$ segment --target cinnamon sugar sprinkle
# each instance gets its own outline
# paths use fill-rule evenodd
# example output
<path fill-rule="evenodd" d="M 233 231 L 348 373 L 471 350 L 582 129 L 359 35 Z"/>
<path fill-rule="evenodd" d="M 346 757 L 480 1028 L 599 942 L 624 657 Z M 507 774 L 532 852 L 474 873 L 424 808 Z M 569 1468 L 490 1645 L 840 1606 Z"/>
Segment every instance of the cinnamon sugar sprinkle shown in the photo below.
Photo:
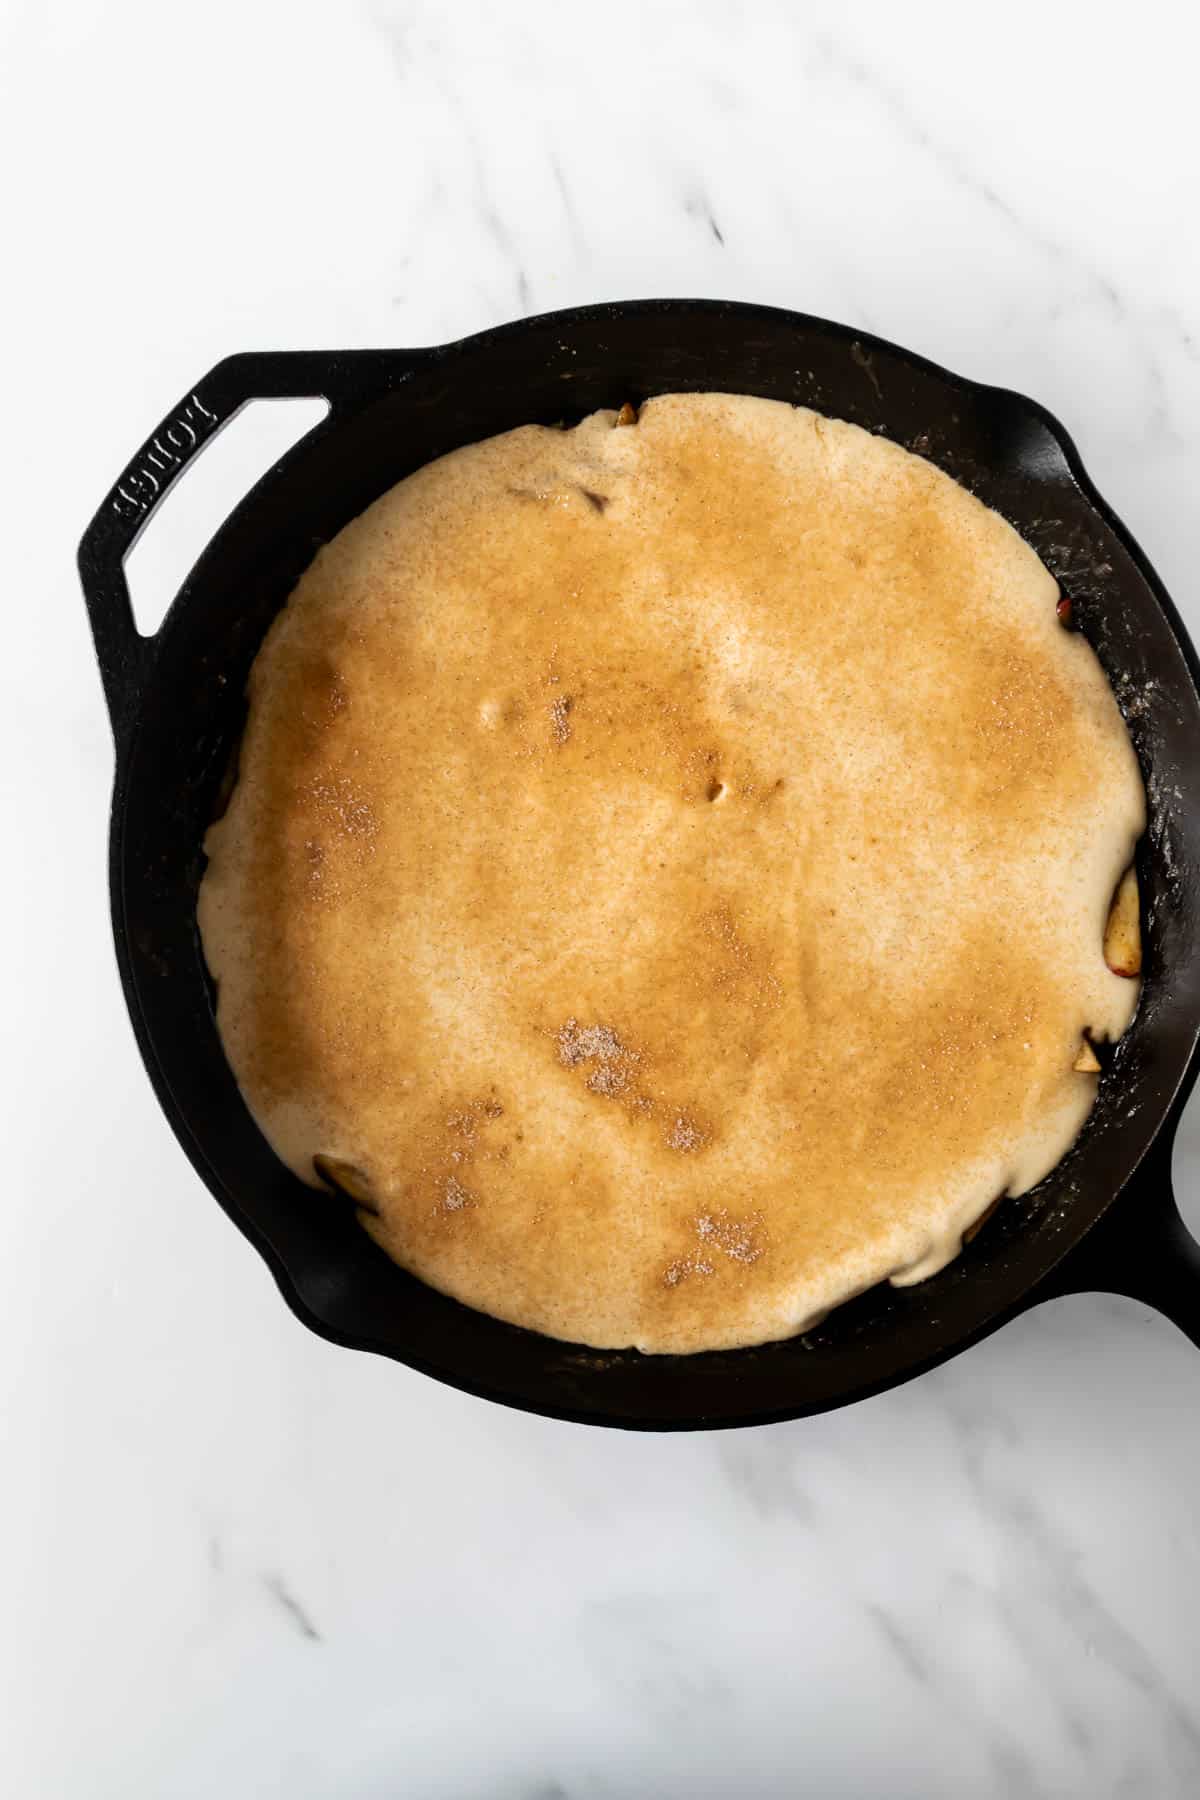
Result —
<path fill-rule="evenodd" d="M 572 697 L 568 695 L 555 698 L 550 707 L 553 737 L 556 744 L 562 745 L 568 742 L 571 736 L 570 712 L 573 704 Z"/>
<path fill-rule="evenodd" d="M 339 775 L 314 777 L 309 785 L 316 812 L 338 835 L 373 847 L 379 829 L 377 817 L 373 807 L 352 779 Z"/>
<path fill-rule="evenodd" d="M 609 1099 L 618 1099 L 635 1112 L 644 1113 L 653 1110 L 653 1102 L 646 1096 L 635 1091 L 636 1069 L 641 1059 L 636 1051 L 630 1050 L 611 1027 L 598 1024 L 582 1027 L 574 1017 L 568 1019 L 557 1035 L 559 1061 L 565 1067 L 576 1068 L 588 1063 L 596 1064 L 588 1073 L 585 1085 L 590 1092 Z"/>
<path fill-rule="evenodd" d="M 714 1244 L 730 1259 L 752 1265 L 763 1252 L 755 1240 L 752 1225 L 733 1218 L 725 1208 L 715 1213 L 699 1215 L 695 1222 L 696 1235 L 702 1240 Z"/>
<path fill-rule="evenodd" d="M 685 1114 L 678 1114 L 665 1140 L 667 1147 L 683 1153 L 691 1153 L 700 1149 L 708 1142 L 708 1134 L 695 1125 Z"/>
<path fill-rule="evenodd" d="M 629 1083 L 629 1078 L 626 1072 L 617 1064 L 605 1062 L 588 1077 L 587 1084 L 590 1091 L 609 1096 L 615 1096 L 625 1091 Z"/>
<path fill-rule="evenodd" d="M 663 1283 L 668 1287 L 674 1287 L 689 1276 L 694 1275 L 706 1276 L 715 1273 L 715 1267 L 704 1259 L 693 1257 L 678 1258 L 669 1265 L 663 1274 Z"/>
<path fill-rule="evenodd" d="M 713 1251 L 719 1251 L 731 1261 L 747 1265 L 755 1263 L 762 1254 L 762 1246 L 756 1241 L 755 1232 L 761 1225 L 761 1215 L 752 1215 L 750 1221 L 738 1220 L 723 1208 L 715 1212 L 700 1214 L 694 1219 L 693 1226 L 699 1245 L 698 1251 L 673 1260 L 664 1271 L 662 1279 L 665 1286 L 674 1287 L 690 1276 L 707 1276 L 716 1273 L 716 1268 L 710 1257 Z"/>
<path fill-rule="evenodd" d="M 442 1203 L 443 1210 L 453 1212 L 463 1210 L 476 1204 L 474 1196 L 452 1175 L 445 1179 Z"/>
<path fill-rule="evenodd" d="M 435 1213 L 457 1213 L 479 1205 L 479 1197 L 458 1178 L 475 1162 L 504 1161 L 508 1154 L 508 1146 L 490 1147 L 480 1127 L 504 1117 L 504 1107 L 493 1095 L 468 1103 L 445 1115 L 442 1130 L 432 1146 L 426 1170 L 433 1178 L 438 1198 L 434 1207 Z M 449 1172 L 444 1172 L 447 1160 L 452 1167 Z"/>
<path fill-rule="evenodd" d="M 636 1060 L 623 1044 L 615 1031 L 610 1027 L 602 1025 L 580 1026 L 576 1018 L 570 1017 L 557 1035 L 559 1059 L 565 1067 L 575 1067 L 588 1060 L 597 1060 L 604 1064 L 616 1063 L 623 1059 Z"/>

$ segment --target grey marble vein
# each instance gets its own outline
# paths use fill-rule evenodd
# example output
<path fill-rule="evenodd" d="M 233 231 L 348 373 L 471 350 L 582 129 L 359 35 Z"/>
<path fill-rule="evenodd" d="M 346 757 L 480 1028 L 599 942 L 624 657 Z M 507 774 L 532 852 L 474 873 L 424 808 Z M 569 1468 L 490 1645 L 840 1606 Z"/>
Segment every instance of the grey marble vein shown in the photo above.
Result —
<path fill-rule="evenodd" d="M 702 224 L 720 247 L 724 249 L 726 242 L 725 236 L 717 220 L 711 203 L 704 189 L 692 183 L 684 193 L 683 208 L 688 217 Z"/>
<path fill-rule="evenodd" d="M 1033 1565 L 1043 1601 L 1074 1635 L 1084 1656 L 1100 1658 L 1116 1676 L 1160 1709 L 1163 1729 L 1180 1764 L 1200 1781 L 1200 1696 L 1181 1696 L 1133 1631 L 1120 1620 L 1080 1568 L 1080 1553 L 1036 1498 L 1032 1487 L 1012 1488 L 994 1472 L 986 1452 L 985 1429 L 970 1417 L 970 1408 L 950 1407 L 959 1429 L 964 1468 L 982 1514 L 1005 1531 Z M 1044 1645 L 1029 1611 L 1028 1596 L 1019 1589 L 1001 1588 L 994 1595 L 997 1614 L 1027 1655 L 1036 1660 L 1044 1659 Z M 1088 1730 L 1073 1709 L 1064 1718 L 1065 1731 L 1082 1748 L 1088 1748 Z"/>
<path fill-rule="evenodd" d="M 438 42 L 431 29 L 418 60 L 423 78 L 438 92 L 458 128 L 458 133 L 470 170 L 473 206 L 473 215 L 486 240 L 490 242 L 507 269 L 521 313 L 530 311 L 532 295 L 531 275 L 523 264 L 514 233 L 495 200 L 481 141 L 481 120 L 467 104 L 451 73 L 455 66 L 454 58 L 440 54 Z M 370 15 L 373 25 L 386 44 L 397 76 L 404 82 L 414 74 L 414 59 L 404 21 L 379 9 Z"/>
<path fill-rule="evenodd" d="M 730 1678 L 701 1629 L 707 1610 L 700 1600 L 681 1600 L 681 1596 L 627 1591 L 590 1606 L 581 1620 L 580 1640 L 590 1663 L 649 1719 L 668 1726 L 683 1722 L 700 1710 L 729 1705 L 734 1694 Z"/>
<path fill-rule="evenodd" d="M 314 1642 L 323 1642 L 322 1635 L 317 1628 L 307 1610 L 292 1592 L 281 1574 L 274 1572 L 264 1572 L 261 1578 L 263 1586 L 302 1638 Z"/>
<path fill-rule="evenodd" d="M 763 1519 L 781 1515 L 809 1528 L 816 1522 L 817 1510 L 811 1496 L 799 1479 L 797 1473 L 798 1454 L 792 1433 L 782 1430 L 773 1435 L 759 1432 L 743 1435 L 723 1434 L 717 1445 L 718 1462 L 730 1483 Z"/>
<path fill-rule="evenodd" d="M 1106 270 L 1084 253 L 1040 228 L 973 164 L 964 150 L 935 134 L 921 119 L 904 93 L 879 70 L 825 32 L 813 39 L 812 65 L 816 73 L 838 75 L 882 110 L 896 134 L 916 151 L 925 156 L 967 197 L 982 204 L 1048 263 L 1079 278 L 1094 299 L 1124 328 L 1139 358 L 1150 396 L 1143 424 L 1145 437 L 1160 440 L 1166 434 L 1177 441 L 1179 431 L 1171 413 L 1169 388 L 1159 356 L 1146 334 L 1145 308 L 1134 303 Z M 1157 317 L 1168 325 L 1176 344 L 1194 356 L 1192 333 L 1169 309 L 1158 309 Z"/>
<path fill-rule="evenodd" d="M 998 1741 L 989 1746 L 989 1756 L 999 1782 L 998 1792 L 1018 1800 L 1035 1800 L 1045 1791 L 1037 1780 L 1031 1759 L 1020 1747 L 1010 1741 Z"/>
<path fill-rule="evenodd" d="M 561 203 L 562 211 L 573 246 L 578 256 L 586 254 L 587 246 L 576 202 L 559 154 L 552 147 L 546 153 Z"/>
<path fill-rule="evenodd" d="M 963 151 L 937 137 L 919 118 L 904 93 L 860 56 L 827 34 L 820 34 L 813 39 L 814 69 L 840 76 L 885 111 L 892 128 L 915 149 L 932 159 L 957 186 L 1006 220 L 1021 237 L 1042 254 L 1058 261 L 1071 261 L 1070 254 L 1060 241 L 1045 235 L 1017 210 L 993 183 L 973 168 Z M 1118 306 L 1122 303 L 1109 278 L 1089 265 L 1085 266 L 1090 280 Z"/>
<path fill-rule="evenodd" d="M 929 1686 L 933 1674 L 927 1655 L 918 1638 L 904 1626 L 888 1608 L 876 1601 L 866 1604 L 865 1613 L 873 1620 L 883 1641 L 908 1676 L 921 1686 Z"/>

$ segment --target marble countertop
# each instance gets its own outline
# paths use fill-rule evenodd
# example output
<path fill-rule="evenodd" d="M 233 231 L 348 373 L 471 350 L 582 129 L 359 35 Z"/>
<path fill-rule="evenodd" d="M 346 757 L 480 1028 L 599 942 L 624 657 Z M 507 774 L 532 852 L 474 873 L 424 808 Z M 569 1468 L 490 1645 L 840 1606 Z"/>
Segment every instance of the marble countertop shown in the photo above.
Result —
<path fill-rule="evenodd" d="M 178 395 L 223 354 L 243 347 L 420 344 L 568 303 L 666 293 L 756 299 L 842 319 L 1044 401 L 1074 433 L 1090 470 L 1199 629 L 1200 339 L 1194 24 L 1150 0 L 1107 30 L 1065 7 L 681 5 L 229 4 L 179 8 L 122 0 L 3 1 L 0 128 L 9 183 L 3 454 L 9 513 L 2 779 L 11 840 L 0 914 L 9 947 L 3 1061 L 10 1180 L 0 1221 L 0 1564 L 0 1791 L 29 1800 L 327 1800 L 701 1800 L 706 1797 L 1194 1796 L 1200 1784 L 1200 1355 L 1169 1324 L 1132 1302 L 1086 1295 L 1039 1309 L 936 1373 L 856 1408 L 805 1423 L 724 1435 L 641 1437 L 570 1427 L 503 1411 L 306 1334 L 191 1171 L 154 1105 L 117 991 L 103 884 L 111 748 L 72 564 L 78 534 L 126 456 Z M 266 407 L 240 421 L 165 506 L 131 561 L 140 619 L 152 625 L 201 540 L 297 420 Z M 1200 1225 L 1200 1110 L 1192 1104 L 1175 1161 L 1182 1206 Z"/>

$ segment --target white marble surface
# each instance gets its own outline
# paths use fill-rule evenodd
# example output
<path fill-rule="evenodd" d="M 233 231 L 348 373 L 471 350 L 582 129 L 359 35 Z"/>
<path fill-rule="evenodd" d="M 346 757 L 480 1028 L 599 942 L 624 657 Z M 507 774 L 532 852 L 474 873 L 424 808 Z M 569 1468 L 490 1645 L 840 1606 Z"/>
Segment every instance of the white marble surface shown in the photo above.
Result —
<path fill-rule="evenodd" d="M 189 1169 L 153 1105 L 117 992 L 102 883 L 110 748 L 71 560 L 80 529 L 127 454 L 190 381 L 237 347 L 434 342 L 518 314 L 598 298 L 670 293 L 756 298 L 848 320 L 1048 402 L 1199 628 L 1200 338 L 1194 24 L 1154 0 L 1116 13 L 1059 6 L 544 4 L 134 4 L 127 0 L 8 0 L 0 9 L 0 134 L 6 178 L 4 457 L 8 564 L 0 771 L 10 838 L 0 916 L 9 947 L 2 1054 L 8 1183 L 0 1216 L 0 1792 L 25 1800 L 326 1800 L 637 1800 L 664 1797 L 1194 1796 L 1200 1785 L 1200 1355 L 1145 1308 L 1096 1296 L 1041 1309 L 935 1375 L 835 1417 L 738 1435 L 654 1438 L 588 1431 L 506 1413 L 307 1335 Z M 253 465 L 277 420 L 243 423 L 149 532 L 134 569 L 146 618 Z M 1192 1109 L 1176 1166 L 1186 1211 L 1200 1219 L 1200 1113 Z"/>

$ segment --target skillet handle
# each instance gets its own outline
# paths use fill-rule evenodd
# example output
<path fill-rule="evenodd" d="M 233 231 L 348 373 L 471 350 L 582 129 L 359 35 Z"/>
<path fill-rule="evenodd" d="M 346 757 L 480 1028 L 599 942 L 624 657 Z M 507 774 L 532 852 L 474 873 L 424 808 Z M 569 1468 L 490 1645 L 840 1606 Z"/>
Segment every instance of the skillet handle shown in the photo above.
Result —
<path fill-rule="evenodd" d="M 79 546 L 78 566 L 115 739 L 120 747 L 135 721 L 153 639 L 136 628 L 123 562 L 164 496 L 191 460 L 244 406 L 254 399 L 325 397 L 336 412 L 367 397 L 361 369 L 368 360 L 375 364 L 375 392 L 379 392 L 378 352 L 299 352 L 238 353 L 217 364 L 178 404 L 137 451 L 88 526 Z M 402 376 L 421 360 L 422 352 L 397 355 L 396 374 Z"/>
<path fill-rule="evenodd" d="M 1117 1200 L 1093 1229 L 1029 1297 L 1035 1303 L 1061 1295 L 1097 1291 L 1121 1294 L 1146 1303 L 1171 1320 L 1194 1343 L 1200 1347 L 1200 1246 L 1180 1216 L 1173 1194 L 1171 1174 L 1172 1130 L 1164 1131 Z"/>

